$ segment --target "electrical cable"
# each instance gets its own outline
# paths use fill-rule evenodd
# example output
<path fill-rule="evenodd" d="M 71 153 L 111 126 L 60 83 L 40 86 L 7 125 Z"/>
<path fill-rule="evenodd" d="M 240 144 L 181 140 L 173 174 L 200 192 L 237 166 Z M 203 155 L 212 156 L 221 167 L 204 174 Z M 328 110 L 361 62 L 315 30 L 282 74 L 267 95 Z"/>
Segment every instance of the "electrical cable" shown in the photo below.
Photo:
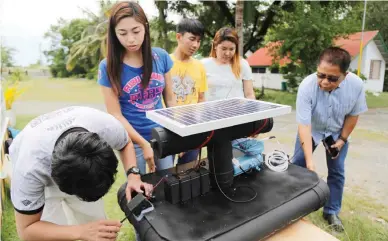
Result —
<path fill-rule="evenodd" d="M 199 149 L 199 153 L 198 158 L 194 167 L 188 169 L 183 172 L 178 172 L 177 170 L 175 174 L 173 174 L 173 175 L 180 179 L 180 177 L 191 173 L 192 171 L 196 171 L 201 167 L 199 166 L 203 166 L 203 165 L 200 160 L 202 151 L 202 148 L 211 140 L 214 135 L 214 130 L 212 130 L 210 134 L 204 141 L 201 145 L 194 149 Z M 177 168 L 178 164 L 177 166 L 176 164 L 176 170 Z"/>
<path fill-rule="evenodd" d="M 304 142 L 303 142 L 295 153 L 293 157 L 291 158 L 284 152 L 283 151 L 275 150 L 274 151 L 269 153 L 268 155 L 268 159 L 267 157 L 264 162 L 267 167 L 271 170 L 277 172 L 283 172 L 287 170 L 288 168 L 289 163 L 291 163 L 291 161 L 302 148 Z"/>
<path fill-rule="evenodd" d="M 276 150 L 268 154 L 268 158 L 265 159 L 265 163 L 267 167 L 273 171 L 278 172 L 283 172 L 287 170 L 288 168 L 289 159 L 287 155 L 282 151 L 281 151 Z"/>
<path fill-rule="evenodd" d="M 219 189 L 224 196 L 226 198 L 230 201 L 237 203 L 245 203 L 253 201 L 257 196 L 258 195 L 257 193 L 251 186 L 245 185 L 239 186 L 234 188 L 237 190 L 237 188 L 247 188 L 251 190 L 255 193 L 253 197 L 247 200 L 239 201 L 241 200 L 235 200 L 227 196 L 223 191 L 219 185 L 217 178 L 216 173 L 215 165 L 213 165 L 214 177 L 216 183 Z M 212 159 L 214 162 L 214 145 L 213 148 L 212 155 Z"/>

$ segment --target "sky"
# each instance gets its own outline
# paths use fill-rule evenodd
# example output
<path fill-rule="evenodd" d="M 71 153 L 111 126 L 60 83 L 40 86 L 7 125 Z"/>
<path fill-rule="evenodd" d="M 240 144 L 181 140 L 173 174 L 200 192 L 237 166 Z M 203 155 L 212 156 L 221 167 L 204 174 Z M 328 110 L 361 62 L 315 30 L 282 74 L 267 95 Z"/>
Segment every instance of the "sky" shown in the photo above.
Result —
<path fill-rule="evenodd" d="M 0 0 L 0 40 L 3 45 L 16 49 L 14 56 L 14 61 L 17 66 L 27 66 L 36 63 L 41 57 L 44 62 L 46 58 L 40 52 L 48 48 L 49 42 L 43 38 L 44 33 L 49 29 L 50 25 L 55 24 L 60 17 L 70 20 L 70 19 L 79 18 L 84 16 L 80 8 L 86 8 L 96 13 L 98 10 L 98 0 Z M 140 4 L 146 13 L 148 18 L 153 16 L 157 16 L 157 11 L 153 0 L 139 0 Z"/>

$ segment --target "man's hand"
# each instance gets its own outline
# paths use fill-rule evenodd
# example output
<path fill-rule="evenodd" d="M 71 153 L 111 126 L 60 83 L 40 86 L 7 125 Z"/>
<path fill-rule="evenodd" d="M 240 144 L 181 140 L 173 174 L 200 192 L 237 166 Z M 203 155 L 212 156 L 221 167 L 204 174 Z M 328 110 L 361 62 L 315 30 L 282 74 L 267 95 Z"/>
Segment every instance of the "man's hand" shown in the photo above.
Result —
<path fill-rule="evenodd" d="M 337 148 L 338 152 L 337 156 L 333 157 L 332 158 L 332 159 L 336 159 L 339 155 L 340 151 L 344 145 L 345 143 L 342 139 L 338 139 L 335 144 L 332 145 L 331 148 Z"/>
<path fill-rule="evenodd" d="M 154 157 L 154 153 L 152 148 L 150 144 L 148 143 L 142 146 L 142 147 L 144 159 L 145 159 L 148 165 L 150 173 L 151 172 L 155 172 L 156 167 L 155 166 Z"/>
<path fill-rule="evenodd" d="M 182 153 L 179 153 L 178 157 L 179 155 L 179 158 L 182 158 L 184 156 L 185 152 L 180 152 Z"/>
<path fill-rule="evenodd" d="M 140 176 L 141 175 L 131 174 L 128 176 L 128 180 L 126 190 L 126 195 L 127 201 L 130 201 L 132 198 L 131 194 L 133 190 L 134 191 L 138 193 L 144 193 L 142 189 L 144 189 L 145 193 L 145 196 L 150 196 L 152 193 L 153 189 L 153 185 L 141 181 Z"/>
<path fill-rule="evenodd" d="M 94 222 L 81 225 L 80 224 L 79 234 L 80 240 L 87 241 L 112 241 L 116 240 L 117 235 L 120 230 L 122 224 L 118 221 L 112 220 L 102 220 Z"/>

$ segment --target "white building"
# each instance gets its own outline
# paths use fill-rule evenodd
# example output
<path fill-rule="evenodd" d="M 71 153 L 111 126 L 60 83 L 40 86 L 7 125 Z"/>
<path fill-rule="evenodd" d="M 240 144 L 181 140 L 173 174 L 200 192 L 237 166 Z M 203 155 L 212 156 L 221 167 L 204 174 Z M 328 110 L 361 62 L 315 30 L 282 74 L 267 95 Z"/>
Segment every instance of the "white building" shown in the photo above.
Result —
<path fill-rule="evenodd" d="M 388 49 L 378 31 L 370 31 L 364 32 L 363 43 L 363 47 L 361 68 L 361 72 L 367 79 L 365 82 L 365 89 L 372 92 L 382 92 L 384 83 L 385 71 L 387 69 L 386 65 L 388 62 Z M 254 87 L 260 88 L 263 84 L 265 88 L 276 89 L 281 89 L 281 83 L 285 81 L 282 75 L 278 73 L 277 69 L 270 70 L 269 68 L 272 64 L 273 57 L 272 57 L 268 47 L 262 47 L 246 59 L 251 66 L 254 78 Z M 347 38 L 340 38 L 334 41 L 336 46 L 346 49 L 352 57 L 352 61 L 350 65 L 350 70 L 357 70 L 360 51 L 361 31 L 348 36 Z M 280 65 L 284 64 L 287 60 L 284 59 L 280 61 Z"/>

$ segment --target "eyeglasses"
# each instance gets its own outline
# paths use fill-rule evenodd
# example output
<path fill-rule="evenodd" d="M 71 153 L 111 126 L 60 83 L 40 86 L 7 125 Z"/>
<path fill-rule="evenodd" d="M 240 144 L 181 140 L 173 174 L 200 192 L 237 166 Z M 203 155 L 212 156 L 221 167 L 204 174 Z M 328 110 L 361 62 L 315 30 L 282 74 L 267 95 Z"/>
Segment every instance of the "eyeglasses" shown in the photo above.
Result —
<path fill-rule="evenodd" d="M 317 72 L 317 76 L 318 78 L 324 80 L 322 79 L 326 79 L 330 82 L 334 82 L 333 83 L 338 81 L 340 78 L 340 76 L 336 76 L 328 75 L 321 73 Z"/>

